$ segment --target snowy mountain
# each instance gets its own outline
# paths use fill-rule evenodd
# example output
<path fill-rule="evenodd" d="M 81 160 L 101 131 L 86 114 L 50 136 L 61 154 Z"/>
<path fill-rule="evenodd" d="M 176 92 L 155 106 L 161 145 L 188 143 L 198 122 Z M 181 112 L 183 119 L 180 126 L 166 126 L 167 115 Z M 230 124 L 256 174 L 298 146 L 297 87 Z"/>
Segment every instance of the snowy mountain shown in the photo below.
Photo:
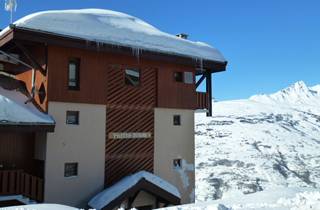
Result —
<path fill-rule="evenodd" d="M 204 113 L 196 113 L 196 134 L 196 201 L 211 201 L 217 199 L 226 199 L 241 195 L 247 195 L 261 191 L 270 192 L 275 188 L 291 189 L 295 188 L 302 189 L 311 189 L 319 191 L 320 181 L 320 85 L 309 88 L 302 82 L 298 82 L 291 86 L 271 95 L 257 95 L 245 100 L 218 102 L 213 103 L 213 117 L 206 117 Z"/>

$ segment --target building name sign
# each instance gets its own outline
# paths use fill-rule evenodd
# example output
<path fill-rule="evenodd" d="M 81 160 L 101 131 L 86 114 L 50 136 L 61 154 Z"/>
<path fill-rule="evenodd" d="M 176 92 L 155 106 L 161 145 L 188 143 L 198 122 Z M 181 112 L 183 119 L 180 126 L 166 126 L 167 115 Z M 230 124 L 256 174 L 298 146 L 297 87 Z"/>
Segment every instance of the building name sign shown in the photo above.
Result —
<path fill-rule="evenodd" d="M 146 139 L 151 138 L 151 133 L 149 132 L 110 132 L 108 136 L 109 136 L 109 139 Z"/>

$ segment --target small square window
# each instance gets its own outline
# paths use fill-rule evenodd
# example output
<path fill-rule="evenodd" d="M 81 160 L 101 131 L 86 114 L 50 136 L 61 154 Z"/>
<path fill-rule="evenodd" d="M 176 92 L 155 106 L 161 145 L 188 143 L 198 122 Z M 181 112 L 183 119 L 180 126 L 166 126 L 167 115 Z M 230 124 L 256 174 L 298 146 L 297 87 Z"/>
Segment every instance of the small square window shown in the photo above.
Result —
<path fill-rule="evenodd" d="M 77 176 L 78 174 L 78 163 L 65 163 L 64 176 L 65 177 L 70 177 Z"/>
<path fill-rule="evenodd" d="M 174 80 L 177 82 L 183 82 L 183 72 L 175 72 L 174 75 Z"/>
<path fill-rule="evenodd" d="M 77 125 L 79 124 L 79 111 L 67 111 L 66 114 L 66 124 L 70 124 Z"/>
<path fill-rule="evenodd" d="M 181 116 L 179 115 L 174 115 L 173 118 L 173 125 L 177 126 L 181 125 Z"/>
<path fill-rule="evenodd" d="M 194 83 L 194 79 L 193 74 L 192 72 L 184 72 L 184 83 L 189 84 L 193 84 Z"/>
<path fill-rule="evenodd" d="M 125 83 L 126 85 L 135 86 L 139 86 L 140 82 L 140 70 L 138 69 L 126 69 L 125 72 Z"/>
<path fill-rule="evenodd" d="M 182 160 L 180 159 L 174 159 L 173 162 L 173 167 L 176 168 L 182 168 Z"/>

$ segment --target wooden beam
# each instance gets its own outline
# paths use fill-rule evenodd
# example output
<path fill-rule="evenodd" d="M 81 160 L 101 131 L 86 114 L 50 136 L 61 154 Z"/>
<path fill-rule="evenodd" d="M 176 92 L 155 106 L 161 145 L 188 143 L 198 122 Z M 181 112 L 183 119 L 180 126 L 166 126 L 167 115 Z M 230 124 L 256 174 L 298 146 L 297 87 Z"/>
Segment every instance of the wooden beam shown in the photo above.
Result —
<path fill-rule="evenodd" d="M 207 116 L 212 116 L 212 75 L 210 71 L 207 71 L 206 74 L 206 92 L 208 96 L 208 109 Z"/>
<path fill-rule="evenodd" d="M 12 60 L 17 61 L 15 62 L 20 63 L 25 66 L 30 68 L 34 68 L 33 67 L 26 63 L 20 60 L 20 59 L 13 56 L 12 55 L 5 52 L 1 50 L 0 49 L 0 54 L 4 55 L 8 57 Z"/>
<path fill-rule="evenodd" d="M 41 132 L 54 132 L 55 126 L 54 124 L 50 125 L 46 125 L 26 124 L 0 124 L 0 132 Z"/>
<path fill-rule="evenodd" d="M 34 69 L 39 69 L 42 74 L 46 75 L 46 72 L 44 68 L 38 63 L 35 57 L 33 57 L 29 50 L 21 43 L 17 41 L 15 41 L 16 46 L 19 48 L 26 57 L 31 63 Z"/>

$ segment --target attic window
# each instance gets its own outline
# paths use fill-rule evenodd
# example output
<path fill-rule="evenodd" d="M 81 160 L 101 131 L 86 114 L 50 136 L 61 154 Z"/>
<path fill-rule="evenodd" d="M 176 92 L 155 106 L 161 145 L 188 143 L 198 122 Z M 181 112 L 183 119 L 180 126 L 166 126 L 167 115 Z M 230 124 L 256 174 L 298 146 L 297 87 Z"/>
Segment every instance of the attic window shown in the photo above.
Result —
<path fill-rule="evenodd" d="M 127 85 L 134 86 L 136 86 L 134 87 L 139 86 L 140 82 L 140 70 L 138 69 L 125 69 L 125 84 Z"/>
<path fill-rule="evenodd" d="M 69 90 L 79 90 L 80 88 L 80 80 L 79 82 L 80 76 L 80 59 L 78 58 L 73 58 L 69 60 L 68 75 L 68 86 Z"/>

